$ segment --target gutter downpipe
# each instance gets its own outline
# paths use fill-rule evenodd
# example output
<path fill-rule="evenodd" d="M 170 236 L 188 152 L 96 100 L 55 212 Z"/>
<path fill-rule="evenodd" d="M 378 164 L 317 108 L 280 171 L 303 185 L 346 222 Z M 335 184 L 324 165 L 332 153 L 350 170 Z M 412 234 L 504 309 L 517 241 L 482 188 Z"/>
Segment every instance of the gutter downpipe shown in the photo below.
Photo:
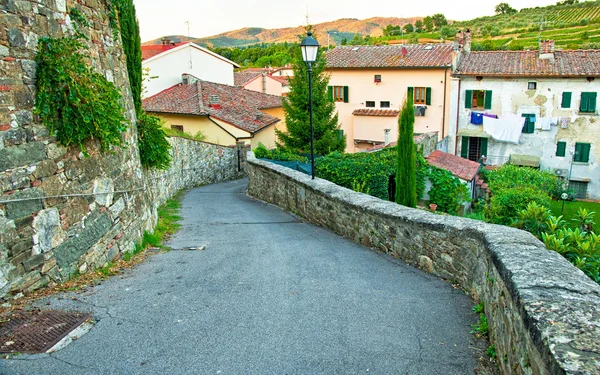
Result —
<path fill-rule="evenodd" d="M 446 69 L 444 75 L 444 96 L 443 113 L 442 132 L 442 140 L 444 139 L 445 129 L 446 109 L 447 89 L 447 77 L 448 69 Z"/>

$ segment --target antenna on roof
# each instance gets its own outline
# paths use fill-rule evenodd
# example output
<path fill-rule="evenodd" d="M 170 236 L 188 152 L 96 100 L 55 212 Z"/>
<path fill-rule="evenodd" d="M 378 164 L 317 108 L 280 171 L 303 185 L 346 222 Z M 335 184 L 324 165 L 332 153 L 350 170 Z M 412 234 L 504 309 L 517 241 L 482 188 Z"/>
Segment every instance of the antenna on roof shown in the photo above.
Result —
<path fill-rule="evenodd" d="M 188 43 L 191 43 L 190 26 L 190 22 L 191 21 L 187 20 L 184 22 L 187 26 L 188 36 Z M 190 45 L 189 48 L 189 68 L 192 69 L 192 50 Z"/>
<path fill-rule="evenodd" d="M 308 4 L 306 4 L 306 16 L 305 14 L 306 21 L 306 25 L 307 27 L 310 23 L 309 22 L 309 11 Z"/>

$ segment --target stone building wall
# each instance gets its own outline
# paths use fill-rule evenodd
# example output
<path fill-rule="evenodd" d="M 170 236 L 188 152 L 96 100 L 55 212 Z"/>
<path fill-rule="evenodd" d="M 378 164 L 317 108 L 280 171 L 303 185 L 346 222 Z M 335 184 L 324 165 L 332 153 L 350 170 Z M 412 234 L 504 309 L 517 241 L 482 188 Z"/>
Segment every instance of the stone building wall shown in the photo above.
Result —
<path fill-rule="evenodd" d="M 151 230 L 156 222 L 156 207 L 180 189 L 237 177 L 237 149 L 172 138 L 174 166 L 168 171 L 147 173 L 141 168 L 137 146 L 134 109 L 120 37 L 111 30 L 105 0 L 2 0 L 0 4 L 0 297 L 33 290 L 48 284 L 61 282 L 77 271 L 81 272 L 102 266 L 119 255 L 133 249 L 145 230 Z M 71 6 L 77 8 L 92 26 L 83 30 L 89 39 L 85 48 L 92 66 L 121 90 L 128 127 L 123 136 L 127 146 L 102 154 L 94 141 L 88 144 L 89 157 L 84 156 L 78 148 L 66 148 L 59 145 L 33 113 L 36 84 L 36 56 L 38 41 L 44 36 L 57 37 L 73 35 L 72 22 L 68 15 Z"/>
<path fill-rule="evenodd" d="M 600 374 L 600 287 L 558 254 L 545 249 L 544 245 L 529 233 L 512 228 L 488 224 L 470 219 L 440 215 L 405 207 L 341 187 L 321 179 L 311 180 L 310 176 L 248 156 L 249 194 L 297 214 L 310 222 L 327 228 L 356 242 L 391 255 L 458 284 L 476 300 L 484 302 L 490 330 L 490 341 L 495 345 L 499 366 L 503 374 Z"/>

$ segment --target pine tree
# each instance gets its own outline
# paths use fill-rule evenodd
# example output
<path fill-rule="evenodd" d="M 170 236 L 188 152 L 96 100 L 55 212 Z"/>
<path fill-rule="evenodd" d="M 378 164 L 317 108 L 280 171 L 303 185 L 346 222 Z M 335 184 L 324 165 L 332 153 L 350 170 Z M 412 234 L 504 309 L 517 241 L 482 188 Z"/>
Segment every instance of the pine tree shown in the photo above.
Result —
<path fill-rule="evenodd" d="M 412 91 L 409 90 L 407 97 L 403 103 L 399 119 L 399 131 L 397 147 L 396 193 L 395 194 L 396 203 L 409 207 L 416 207 L 417 200 L 416 189 L 416 158 L 414 140 L 414 108 L 412 95 Z"/>
<path fill-rule="evenodd" d="M 308 76 L 308 69 L 303 60 L 300 48 L 295 48 L 292 65 L 294 73 L 293 77 L 289 77 L 290 91 L 283 103 L 287 132 L 276 131 L 278 139 L 278 147 L 297 153 L 310 153 L 310 132 L 309 109 Z M 313 65 L 313 71 L 312 76 L 314 144 L 315 155 L 324 155 L 336 151 L 343 152 L 346 146 L 346 137 L 341 132 L 333 99 L 328 91 L 329 77 L 325 72 L 326 62 L 323 52 L 319 52 L 317 60 Z"/>

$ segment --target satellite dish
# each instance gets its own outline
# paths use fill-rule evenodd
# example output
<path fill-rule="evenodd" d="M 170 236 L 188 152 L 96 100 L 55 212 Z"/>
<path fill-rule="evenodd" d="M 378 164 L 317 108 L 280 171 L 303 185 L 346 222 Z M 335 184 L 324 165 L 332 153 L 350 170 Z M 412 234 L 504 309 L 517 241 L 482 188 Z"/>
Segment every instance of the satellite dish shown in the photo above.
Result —
<path fill-rule="evenodd" d="M 404 47 L 402 47 L 401 52 L 403 56 L 406 56 L 408 52 L 406 48 Z"/>

